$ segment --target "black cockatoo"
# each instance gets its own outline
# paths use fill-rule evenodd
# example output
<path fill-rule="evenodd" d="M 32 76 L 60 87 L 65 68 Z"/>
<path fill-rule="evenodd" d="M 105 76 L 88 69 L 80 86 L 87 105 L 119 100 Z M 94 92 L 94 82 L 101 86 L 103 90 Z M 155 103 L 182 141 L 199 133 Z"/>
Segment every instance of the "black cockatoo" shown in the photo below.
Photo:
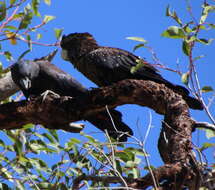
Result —
<path fill-rule="evenodd" d="M 17 84 L 24 94 L 26 98 L 33 96 L 37 96 L 40 95 L 46 91 L 49 90 L 54 92 L 61 96 L 65 96 L 78 97 L 87 95 L 88 90 L 84 87 L 76 80 L 70 75 L 61 70 L 52 64 L 48 61 L 44 59 L 38 59 L 33 61 L 29 61 L 23 60 L 16 63 L 11 67 L 11 72 L 13 81 Z M 106 111 L 97 113 L 97 114 L 84 119 L 86 119 L 98 128 L 103 131 L 107 130 L 110 136 L 116 139 L 117 137 L 121 141 L 126 141 L 128 136 L 133 134 L 132 130 L 122 121 L 122 116 L 120 112 L 111 108 L 110 113 L 113 119 L 115 126 L 115 128 L 113 124 L 110 117 Z"/>
<path fill-rule="evenodd" d="M 115 82 L 126 79 L 135 79 L 148 80 L 163 84 L 170 88 L 174 91 L 182 95 L 185 101 L 186 101 L 190 108 L 202 110 L 203 108 L 202 104 L 199 100 L 189 96 L 189 91 L 185 87 L 178 85 L 172 83 L 163 78 L 151 64 L 129 52 L 118 48 L 115 48 L 99 46 L 96 41 L 91 34 L 87 33 L 73 33 L 66 36 L 63 36 L 61 42 L 62 54 L 62 58 L 70 62 L 82 73 L 89 79 L 93 82 L 99 86 L 105 86 L 110 85 Z M 133 73 L 131 72 L 131 68 L 137 64 L 137 60 L 141 60 L 144 66 Z"/>

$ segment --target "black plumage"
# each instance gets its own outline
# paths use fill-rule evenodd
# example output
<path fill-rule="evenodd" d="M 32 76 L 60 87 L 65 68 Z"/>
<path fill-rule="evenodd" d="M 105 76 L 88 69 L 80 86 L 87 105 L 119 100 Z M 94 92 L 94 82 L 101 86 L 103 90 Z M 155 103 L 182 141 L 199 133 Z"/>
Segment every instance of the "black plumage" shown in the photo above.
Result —
<path fill-rule="evenodd" d="M 33 96 L 37 96 L 43 93 L 48 90 L 50 90 L 62 96 L 78 97 L 87 95 L 88 90 L 84 87 L 76 80 L 70 75 L 61 70 L 54 65 L 48 61 L 39 59 L 34 61 L 29 61 L 23 60 L 16 63 L 11 67 L 11 72 L 13 81 L 18 85 L 26 97 L 27 98 Z M 84 119 L 86 119 L 98 128 L 103 131 L 107 130 L 110 136 L 116 139 L 117 137 L 121 141 L 127 141 L 128 134 L 133 135 L 132 130 L 122 121 L 122 117 L 121 113 L 111 108 L 110 113 L 116 126 L 114 127 L 110 117 L 106 111 L 97 114 Z M 123 134 L 118 131 L 127 133 L 127 134 Z"/>
<path fill-rule="evenodd" d="M 151 65 L 151 64 L 129 52 L 118 48 L 115 48 L 99 46 L 91 34 L 87 33 L 72 33 L 67 36 L 63 35 L 61 42 L 62 54 L 62 58 L 70 62 L 82 73 L 93 82 L 99 86 L 105 86 L 110 85 L 115 82 L 126 79 L 133 79 L 150 80 L 159 83 L 164 84 L 176 92 L 182 95 L 185 100 L 190 108 L 202 110 L 203 107 L 200 101 L 194 98 L 189 96 L 189 92 L 184 86 L 176 85 L 165 79 L 159 74 L 156 68 Z M 137 60 L 141 60 L 143 66 L 134 73 L 131 72 L 131 68 L 137 64 Z"/>

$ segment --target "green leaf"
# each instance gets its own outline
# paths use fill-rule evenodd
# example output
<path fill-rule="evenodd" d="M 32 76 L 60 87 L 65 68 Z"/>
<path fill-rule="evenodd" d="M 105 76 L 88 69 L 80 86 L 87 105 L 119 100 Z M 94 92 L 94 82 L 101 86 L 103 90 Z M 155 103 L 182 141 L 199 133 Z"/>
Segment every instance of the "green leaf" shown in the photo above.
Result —
<path fill-rule="evenodd" d="M 162 33 L 161 36 L 169 38 L 176 38 L 174 39 L 181 38 L 185 38 L 186 36 L 182 28 L 177 26 L 170 26 L 167 30 Z"/>
<path fill-rule="evenodd" d="M 189 79 L 189 73 L 187 72 L 183 74 L 182 73 L 181 79 L 182 83 L 185 83 L 183 84 L 188 85 Z"/>
<path fill-rule="evenodd" d="M 5 183 L 0 183 L 0 190 L 13 190 Z"/>
<path fill-rule="evenodd" d="M 58 40 L 60 38 L 62 33 L 63 29 L 61 29 L 55 28 L 54 30 L 55 34 L 55 36 Z"/>
<path fill-rule="evenodd" d="M 16 181 L 16 185 L 18 190 L 25 190 L 26 189 L 24 185 L 21 181 L 17 180 Z"/>
<path fill-rule="evenodd" d="M 56 130 L 52 130 L 50 129 L 48 130 L 50 134 L 54 137 L 57 142 L 59 142 L 58 134 L 57 134 Z"/>
<path fill-rule="evenodd" d="M 52 149 L 49 149 L 46 143 L 41 140 L 30 140 L 28 145 L 31 150 L 35 153 L 37 154 L 41 151 L 43 151 L 47 153 L 48 152 L 56 152 Z"/>
<path fill-rule="evenodd" d="M 150 168 L 152 170 L 157 168 L 153 167 L 155 166 L 149 165 L 151 166 L 145 166 L 144 169 L 150 171 Z"/>
<path fill-rule="evenodd" d="M 47 23 L 51 21 L 56 18 L 55 16 L 47 15 L 45 15 L 43 21 L 45 23 Z"/>
<path fill-rule="evenodd" d="M 2 176 L 11 182 L 13 182 L 13 177 L 11 173 L 12 172 L 9 172 L 7 168 L 3 167 L 1 167 L 1 176 Z M 4 190 L 6 189 L 1 189 Z"/>
<path fill-rule="evenodd" d="M 145 156 L 143 157 L 150 156 L 148 154 L 144 153 L 142 149 L 135 148 L 131 147 L 129 147 L 123 150 L 126 152 L 133 152 L 131 153 L 141 156 Z"/>
<path fill-rule="evenodd" d="M 215 24 L 207 24 L 213 29 L 215 29 Z"/>
<path fill-rule="evenodd" d="M 207 18 L 209 13 L 215 10 L 215 6 L 206 4 L 204 4 L 203 7 L 203 9 L 199 24 L 203 24 L 206 20 Z"/>
<path fill-rule="evenodd" d="M 28 46 L 30 51 L 32 51 L 32 45 L 31 36 L 29 35 L 26 36 Z"/>
<path fill-rule="evenodd" d="M 12 30 L 17 30 L 17 27 L 10 25 L 8 25 L 4 27 L 7 29 Z"/>
<path fill-rule="evenodd" d="M 144 38 L 140 37 L 126 37 L 126 39 L 131 40 L 132 40 L 144 43 L 145 45 L 147 42 Z"/>
<path fill-rule="evenodd" d="M 206 45 L 210 45 L 210 43 L 215 39 L 209 39 L 209 40 L 201 38 L 202 39 L 196 39 L 196 41 Z"/>
<path fill-rule="evenodd" d="M 121 174 L 123 173 L 121 165 L 119 160 L 115 160 L 115 163 L 117 171 Z"/>
<path fill-rule="evenodd" d="M 21 30 L 22 29 L 26 29 L 31 22 L 33 17 L 33 13 L 32 12 L 29 8 L 25 7 L 25 12 L 24 17 L 23 17 L 21 22 L 20 23 L 19 27 L 17 28 Z"/>
<path fill-rule="evenodd" d="M 133 178 L 137 178 L 140 177 L 140 170 L 139 172 L 138 168 L 132 168 L 129 174 L 133 173 L 132 174 Z"/>
<path fill-rule="evenodd" d="M 5 161 L 5 162 L 9 163 L 10 161 L 7 157 L 0 154 L 0 159 L 1 161 Z"/>
<path fill-rule="evenodd" d="M 24 129 L 29 129 L 34 127 L 35 125 L 31 123 L 25 125 L 21 127 Z"/>
<path fill-rule="evenodd" d="M 51 4 L 51 0 L 44 0 L 45 3 L 50 6 Z"/>
<path fill-rule="evenodd" d="M 57 187 L 57 189 L 62 190 L 68 190 L 68 188 L 64 183 L 60 183 Z M 65 178 L 67 177 L 66 175 Z"/>
<path fill-rule="evenodd" d="M 115 156 L 118 157 L 118 158 L 126 163 L 127 162 L 130 160 L 133 160 L 134 156 L 134 154 L 130 152 L 129 153 L 125 151 L 120 151 L 119 153 L 119 151 L 115 153 Z"/>
<path fill-rule="evenodd" d="M 215 143 L 204 143 L 202 147 L 199 149 L 202 151 L 212 147 L 215 147 Z"/>
<path fill-rule="evenodd" d="M 5 51 L 4 54 L 7 60 L 9 61 L 13 60 L 12 55 L 9 51 Z"/>
<path fill-rule="evenodd" d="M 25 51 L 18 57 L 18 61 L 20 61 L 24 56 L 30 52 L 32 51 L 29 49 Z"/>
<path fill-rule="evenodd" d="M 4 141 L 0 139 L 0 146 L 5 147 L 5 145 Z"/>
<path fill-rule="evenodd" d="M 189 56 L 191 52 L 191 47 L 189 42 L 186 41 L 188 40 L 183 40 L 182 46 L 183 52 L 185 55 Z"/>
<path fill-rule="evenodd" d="M 14 15 L 13 18 L 14 20 L 18 20 L 23 17 L 25 16 L 24 12 L 20 12 L 20 13 Z"/>
<path fill-rule="evenodd" d="M 181 20 L 178 16 L 176 12 L 174 11 L 173 15 L 173 19 L 180 25 L 182 25 L 182 21 Z"/>
<path fill-rule="evenodd" d="M 144 65 L 143 60 L 139 59 L 135 61 L 137 62 L 136 66 L 131 67 L 131 70 L 130 71 L 132 74 L 136 72 L 141 68 L 145 66 Z"/>
<path fill-rule="evenodd" d="M 170 10 L 170 6 L 168 5 L 166 9 L 166 16 L 171 16 L 172 14 Z"/>
<path fill-rule="evenodd" d="M 209 139 L 215 137 L 215 132 L 213 130 L 207 129 L 206 130 L 206 137 Z"/>
<path fill-rule="evenodd" d="M 202 55 L 195 57 L 193 60 L 194 62 L 200 59 L 206 57 L 203 55 Z"/>
<path fill-rule="evenodd" d="M 170 6 L 168 5 L 166 9 L 166 16 L 173 18 L 178 24 L 182 26 L 182 22 L 181 19 L 180 19 L 175 11 L 172 13 L 170 10 Z"/>
<path fill-rule="evenodd" d="M 14 145 L 14 150 L 15 150 L 17 155 L 20 157 L 22 155 L 23 151 L 22 152 L 23 147 L 22 142 L 17 138 Z"/>
<path fill-rule="evenodd" d="M 37 185 L 39 188 L 40 189 L 53 189 L 54 187 L 54 185 L 50 183 L 46 182 L 40 182 L 42 183 L 37 183 Z"/>
<path fill-rule="evenodd" d="M 32 0 L 32 7 L 34 15 L 38 16 L 39 18 L 41 16 L 38 10 L 40 2 L 40 0 Z"/>
<path fill-rule="evenodd" d="M 3 71 L 3 66 L 1 61 L 0 64 L 0 75 Z"/>
<path fill-rule="evenodd" d="M 74 145 L 82 143 L 81 142 L 81 141 L 75 138 L 71 138 L 66 144 L 65 142 L 65 149 L 66 151 L 70 151 L 72 149 L 76 155 L 77 152 L 77 147 Z"/>
<path fill-rule="evenodd" d="M 99 143 L 99 141 L 93 137 L 89 135 L 87 135 L 81 132 L 80 134 L 81 134 L 89 140 L 89 142 L 97 144 Z"/>
<path fill-rule="evenodd" d="M 16 37 L 16 33 L 9 31 L 7 31 L 6 29 L 5 34 L 10 41 L 10 42 L 12 45 L 16 45 L 17 44 Z"/>
<path fill-rule="evenodd" d="M 12 5 L 18 0 L 10 0 L 10 5 Z"/>
<path fill-rule="evenodd" d="M 202 87 L 201 91 L 204 92 L 209 92 L 214 91 L 212 87 L 210 86 L 206 86 Z"/>
<path fill-rule="evenodd" d="M 38 33 L 37 36 L 37 40 L 41 39 L 42 38 L 42 34 Z"/>
<path fill-rule="evenodd" d="M 189 33 L 194 32 L 192 30 L 188 25 L 187 23 L 183 28 L 183 30 L 187 33 Z"/>
<path fill-rule="evenodd" d="M 6 18 L 6 13 L 7 15 L 6 10 L 6 5 L 5 1 L 1 1 L 0 4 L 0 22 Z"/>
<path fill-rule="evenodd" d="M 126 162 L 126 163 L 125 167 L 130 168 L 136 167 L 138 165 L 133 161 L 130 161 Z"/>
<path fill-rule="evenodd" d="M 43 136 L 49 140 L 49 142 L 50 142 L 54 144 L 55 142 L 54 138 L 52 137 L 53 136 L 47 133 L 43 133 L 42 136 Z"/>
<path fill-rule="evenodd" d="M 140 48 L 145 46 L 145 44 L 141 43 L 139 44 L 137 44 L 133 49 L 133 51 L 135 51 Z"/>

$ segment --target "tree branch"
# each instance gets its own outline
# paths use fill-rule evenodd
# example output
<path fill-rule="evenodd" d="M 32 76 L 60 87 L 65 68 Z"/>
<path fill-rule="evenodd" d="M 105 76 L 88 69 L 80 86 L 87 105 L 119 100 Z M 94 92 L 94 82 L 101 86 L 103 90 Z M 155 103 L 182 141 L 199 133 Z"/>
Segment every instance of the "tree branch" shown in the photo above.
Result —
<path fill-rule="evenodd" d="M 92 89 L 86 97 L 82 98 L 60 97 L 60 98 L 53 95 L 48 95 L 45 101 L 42 101 L 42 97 L 38 97 L 29 101 L 14 102 L 1 105 L 0 108 L 0 117 L 1 129 L 10 129 L 19 128 L 23 125 L 28 123 L 41 124 L 50 128 L 64 129 L 69 131 L 68 124 L 71 122 L 79 120 L 83 120 L 91 115 L 104 110 L 106 105 L 110 108 L 125 104 L 136 104 L 149 107 L 158 113 L 164 115 L 164 119 L 158 145 L 159 151 L 165 165 L 154 170 L 153 173 L 160 189 L 172 189 L 176 187 L 176 189 L 180 190 L 185 186 L 192 184 L 196 187 L 199 187 L 200 177 L 200 170 L 197 165 L 195 158 L 192 152 L 192 144 L 191 139 L 192 129 L 196 122 L 189 116 L 189 109 L 186 103 L 181 96 L 175 93 L 164 85 L 150 81 L 134 80 L 123 80 L 111 86 L 96 89 Z M 149 174 L 142 178 L 136 179 L 131 183 L 128 184 L 129 187 L 146 189 L 148 187 L 154 185 L 150 174 Z M 169 188 L 162 187 L 164 184 Z M 166 185 L 165 181 L 168 181 L 168 185 Z"/>
<path fill-rule="evenodd" d="M 0 101 L 2 101 L 8 97 L 12 95 L 18 91 L 19 91 L 19 89 L 13 81 L 11 76 L 11 72 L 7 72 L 1 79 L 0 77 Z"/>

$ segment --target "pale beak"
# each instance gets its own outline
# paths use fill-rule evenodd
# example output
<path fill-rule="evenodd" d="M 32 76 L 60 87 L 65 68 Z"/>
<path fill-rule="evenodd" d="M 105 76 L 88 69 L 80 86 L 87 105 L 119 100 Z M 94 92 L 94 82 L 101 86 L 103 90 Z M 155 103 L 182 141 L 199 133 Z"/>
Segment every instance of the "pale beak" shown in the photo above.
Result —
<path fill-rule="evenodd" d="M 31 86 L 31 80 L 27 77 L 23 78 L 20 80 L 20 85 L 26 90 L 28 90 Z"/>
<path fill-rule="evenodd" d="M 68 53 L 67 50 L 63 49 L 62 48 L 61 55 L 62 59 L 63 59 L 67 61 L 69 61 Z"/>

